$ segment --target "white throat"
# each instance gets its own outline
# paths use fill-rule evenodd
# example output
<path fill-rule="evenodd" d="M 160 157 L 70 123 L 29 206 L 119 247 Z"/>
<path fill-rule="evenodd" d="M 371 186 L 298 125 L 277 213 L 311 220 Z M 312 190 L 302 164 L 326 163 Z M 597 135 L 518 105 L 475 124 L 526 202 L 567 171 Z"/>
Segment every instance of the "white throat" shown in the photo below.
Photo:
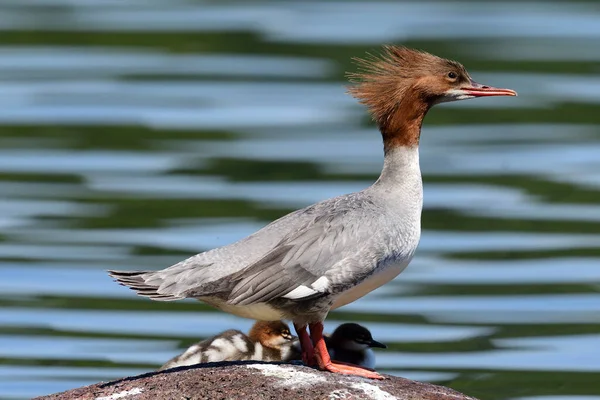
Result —
<path fill-rule="evenodd" d="M 418 146 L 398 146 L 387 151 L 384 158 L 384 162 L 381 174 L 375 185 L 382 185 L 399 184 L 416 180 L 421 181 L 421 174 L 419 160 L 419 150 Z"/>

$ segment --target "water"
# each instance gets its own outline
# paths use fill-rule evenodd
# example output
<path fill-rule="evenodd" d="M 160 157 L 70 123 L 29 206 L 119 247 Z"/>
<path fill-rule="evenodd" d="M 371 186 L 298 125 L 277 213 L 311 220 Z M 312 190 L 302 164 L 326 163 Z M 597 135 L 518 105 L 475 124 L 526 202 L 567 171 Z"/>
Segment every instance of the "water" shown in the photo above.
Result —
<path fill-rule="evenodd" d="M 323 199 L 363 188 L 376 178 L 382 164 L 380 137 L 360 106 L 344 93 L 343 71 L 352 70 L 350 59 L 384 42 L 401 42 L 463 61 L 478 82 L 517 89 L 521 97 L 476 100 L 438 106 L 426 119 L 420 154 L 426 190 L 422 241 L 414 262 L 396 281 L 329 316 L 328 330 L 347 320 L 365 323 L 390 348 L 377 354 L 379 368 L 388 373 L 439 383 L 484 399 L 589 400 L 600 399 L 600 156 L 600 59 L 597 45 L 600 34 L 600 9 L 595 2 L 416 2 L 300 1 L 224 2 L 164 0 L 3 0 L 0 9 L 0 261 L 0 398 L 21 399 L 153 370 L 194 341 L 228 328 L 248 329 L 252 321 L 221 314 L 194 302 L 158 303 L 141 299 L 110 281 L 105 269 L 159 269 L 195 253 L 237 240 L 287 212 Z"/>

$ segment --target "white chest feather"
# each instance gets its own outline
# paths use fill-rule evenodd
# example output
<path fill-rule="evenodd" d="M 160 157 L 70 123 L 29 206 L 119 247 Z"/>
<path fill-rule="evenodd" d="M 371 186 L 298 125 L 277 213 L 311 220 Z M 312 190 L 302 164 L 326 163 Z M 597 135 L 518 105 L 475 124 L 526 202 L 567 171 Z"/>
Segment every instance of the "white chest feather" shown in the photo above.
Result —
<path fill-rule="evenodd" d="M 420 222 L 421 218 L 423 189 L 417 147 L 399 147 L 387 152 L 382 173 L 378 181 L 369 189 L 375 197 L 387 203 L 389 225 L 381 227 L 389 235 L 388 254 L 399 254 L 398 258 L 387 261 L 384 265 L 379 265 L 373 274 L 355 286 L 340 294 L 334 302 L 332 310 L 352 302 L 362 297 L 377 288 L 392 280 L 404 270 L 412 259 L 419 242 L 421 230 Z"/>
<path fill-rule="evenodd" d="M 336 309 L 352 302 L 362 297 L 381 286 L 392 280 L 404 270 L 412 259 L 412 254 L 410 257 L 390 264 L 386 266 L 359 284 L 340 294 L 336 299 L 333 305 L 332 309 Z"/>

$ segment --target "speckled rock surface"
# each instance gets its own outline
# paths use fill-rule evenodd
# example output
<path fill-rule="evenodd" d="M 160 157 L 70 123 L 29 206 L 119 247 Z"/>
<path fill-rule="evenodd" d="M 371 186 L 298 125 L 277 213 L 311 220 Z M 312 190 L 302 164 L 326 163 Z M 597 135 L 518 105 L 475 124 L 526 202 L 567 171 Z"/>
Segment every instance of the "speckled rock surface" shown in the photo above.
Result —
<path fill-rule="evenodd" d="M 106 383 L 97 384 L 37 398 L 37 400 L 148 400 L 163 399 L 186 400 L 204 399 L 211 400 L 267 400 L 324 399 L 322 400 L 351 399 L 380 400 L 409 399 L 414 400 L 477 400 L 450 389 L 440 386 L 389 376 L 384 381 L 375 381 L 357 377 L 345 376 L 323 372 L 300 365 L 247 362 L 243 363 L 222 363 L 204 364 L 200 366 L 183 367 L 126 378 Z"/>

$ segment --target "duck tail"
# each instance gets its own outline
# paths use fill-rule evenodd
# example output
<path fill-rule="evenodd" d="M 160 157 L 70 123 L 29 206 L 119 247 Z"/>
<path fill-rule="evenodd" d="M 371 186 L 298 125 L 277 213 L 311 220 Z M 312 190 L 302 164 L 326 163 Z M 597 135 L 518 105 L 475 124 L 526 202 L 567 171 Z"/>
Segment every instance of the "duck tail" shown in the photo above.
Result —
<path fill-rule="evenodd" d="M 181 297 L 168 294 L 163 294 L 159 292 L 159 286 L 148 284 L 147 279 L 151 277 L 153 271 L 118 271 L 108 270 L 108 274 L 117 281 L 120 285 L 128 287 L 133 290 L 139 295 L 145 297 L 158 301 L 171 301 L 181 299 Z"/>

